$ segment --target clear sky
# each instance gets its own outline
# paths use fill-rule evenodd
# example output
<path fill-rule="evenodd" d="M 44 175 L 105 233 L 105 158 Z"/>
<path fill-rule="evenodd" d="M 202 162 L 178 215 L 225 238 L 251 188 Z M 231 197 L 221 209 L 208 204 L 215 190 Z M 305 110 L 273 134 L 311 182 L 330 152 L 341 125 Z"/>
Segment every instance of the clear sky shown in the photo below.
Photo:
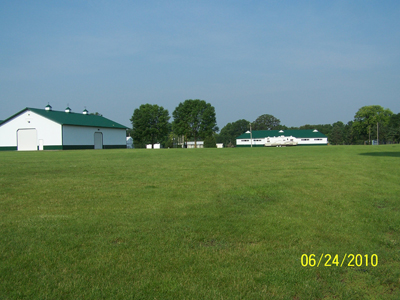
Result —
<path fill-rule="evenodd" d="M 324 124 L 352 120 L 357 110 L 364 105 L 380 105 L 396 113 L 400 112 L 400 0 L 298 1 L 251 1 L 190 1 L 110 1 L 92 0 L 45 1 L 1 0 L 0 5 L 0 119 L 5 119 L 26 107 L 43 108 L 50 102 L 54 110 L 64 110 L 68 104 L 74 112 L 81 112 L 85 107 L 91 112 L 98 112 L 113 120 L 130 127 L 130 119 L 135 109 L 144 103 L 157 104 L 169 110 L 170 116 L 177 105 L 187 99 L 202 99 L 216 107 L 217 121 L 220 128 L 239 119 L 253 121 L 261 114 L 271 114 L 280 119 L 282 125 Z"/>

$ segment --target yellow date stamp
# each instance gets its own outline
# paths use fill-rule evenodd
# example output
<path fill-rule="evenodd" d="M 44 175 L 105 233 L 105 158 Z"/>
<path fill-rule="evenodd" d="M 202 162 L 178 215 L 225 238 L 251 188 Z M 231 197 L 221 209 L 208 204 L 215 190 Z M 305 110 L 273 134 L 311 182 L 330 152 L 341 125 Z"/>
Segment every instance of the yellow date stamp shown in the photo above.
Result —
<path fill-rule="evenodd" d="M 360 267 L 364 266 L 366 267 L 370 266 L 375 267 L 378 265 L 378 255 L 376 254 L 369 255 L 367 254 L 363 255 L 359 254 L 344 254 L 343 256 L 327 254 L 322 253 L 318 258 L 315 254 L 303 254 L 301 257 L 301 265 L 304 267 L 321 267 L 319 266 L 330 267 L 334 266 L 339 267 Z"/>

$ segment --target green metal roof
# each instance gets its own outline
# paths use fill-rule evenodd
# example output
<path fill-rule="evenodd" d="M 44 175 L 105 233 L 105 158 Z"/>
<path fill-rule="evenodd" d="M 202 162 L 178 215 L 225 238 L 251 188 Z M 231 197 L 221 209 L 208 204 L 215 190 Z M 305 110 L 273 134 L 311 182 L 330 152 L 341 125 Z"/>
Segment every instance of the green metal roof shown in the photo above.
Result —
<path fill-rule="evenodd" d="M 284 132 L 280 132 L 280 130 L 260 130 L 258 131 L 252 131 L 252 137 L 253 139 L 258 138 L 275 137 L 284 135 L 285 136 L 292 136 L 298 138 L 326 138 L 328 137 L 320 132 L 315 132 L 312 130 L 281 130 Z M 243 133 L 243 134 L 237 137 L 236 139 L 249 139 L 250 137 L 250 133 Z"/>
<path fill-rule="evenodd" d="M 128 129 L 127 127 L 118 123 L 101 116 L 95 115 L 86 114 L 69 112 L 48 110 L 32 108 L 26 108 L 21 111 L 7 119 L 4 122 L 9 120 L 27 110 L 29 110 L 42 116 L 46 118 L 62 125 L 70 125 L 77 126 L 94 127 L 113 128 L 124 129 Z"/>

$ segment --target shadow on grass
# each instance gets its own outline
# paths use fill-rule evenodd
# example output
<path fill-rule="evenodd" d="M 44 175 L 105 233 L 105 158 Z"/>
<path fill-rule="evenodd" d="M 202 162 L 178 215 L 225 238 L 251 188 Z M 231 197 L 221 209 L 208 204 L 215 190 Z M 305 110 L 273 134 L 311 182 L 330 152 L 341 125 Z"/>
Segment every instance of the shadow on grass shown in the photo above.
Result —
<path fill-rule="evenodd" d="M 365 153 L 360 153 L 360 155 L 369 156 L 379 156 L 396 157 L 400 157 L 400 152 L 369 152 Z"/>

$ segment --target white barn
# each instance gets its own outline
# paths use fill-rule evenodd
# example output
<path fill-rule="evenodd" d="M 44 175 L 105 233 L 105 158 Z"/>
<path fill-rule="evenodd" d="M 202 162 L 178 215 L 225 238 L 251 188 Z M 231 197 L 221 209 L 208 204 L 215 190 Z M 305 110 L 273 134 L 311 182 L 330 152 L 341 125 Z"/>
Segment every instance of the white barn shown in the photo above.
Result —
<path fill-rule="evenodd" d="M 278 138 L 282 139 L 286 138 L 292 141 L 297 143 L 298 146 L 311 145 L 328 145 L 328 140 L 327 136 L 323 134 L 316 130 L 260 130 L 258 131 L 246 132 L 236 138 L 236 147 L 257 147 L 261 146 L 264 147 L 266 143 Z"/>
<path fill-rule="evenodd" d="M 53 111 L 50 105 L 47 105 L 45 109 L 26 108 L 17 113 L 5 120 L 0 125 L 0 150 L 57 150 L 80 149 L 126 148 L 126 131 L 127 127 L 98 115 L 90 115 L 86 109 L 81 113 L 72 113 L 69 107 L 64 111 Z"/>

